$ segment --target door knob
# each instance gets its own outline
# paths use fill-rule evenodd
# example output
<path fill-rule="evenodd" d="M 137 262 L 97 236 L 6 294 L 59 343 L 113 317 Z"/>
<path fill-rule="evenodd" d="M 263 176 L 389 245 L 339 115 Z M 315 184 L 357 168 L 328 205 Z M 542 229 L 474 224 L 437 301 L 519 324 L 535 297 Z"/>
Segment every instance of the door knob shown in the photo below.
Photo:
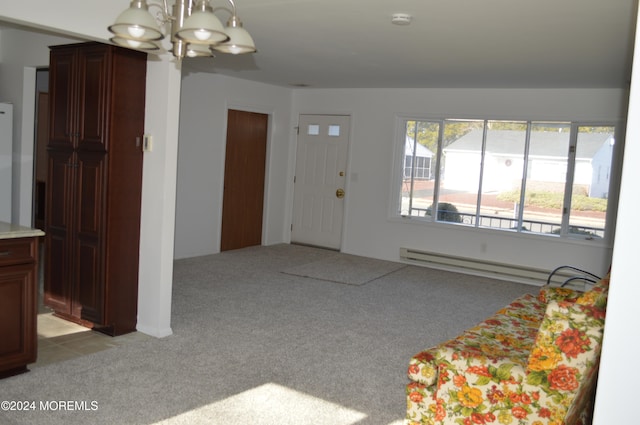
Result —
<path fill-rule="evenodd" d="M 345 194 L 345 191 L 341 188 L 340 188 L 336 190 L 336 197 L 341 199 L 344 198 Z"/>

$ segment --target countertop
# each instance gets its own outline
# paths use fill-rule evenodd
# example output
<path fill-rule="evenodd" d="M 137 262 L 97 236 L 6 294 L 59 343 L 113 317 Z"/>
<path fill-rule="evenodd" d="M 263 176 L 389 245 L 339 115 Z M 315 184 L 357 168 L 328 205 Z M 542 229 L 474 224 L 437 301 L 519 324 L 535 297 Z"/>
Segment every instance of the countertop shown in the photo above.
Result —
<path fill-rule="evenodd" d="M 45 233 L 41 230 L 9 223 L 0 221 L 0 240 L 5 239 L 43 236 Z"/>

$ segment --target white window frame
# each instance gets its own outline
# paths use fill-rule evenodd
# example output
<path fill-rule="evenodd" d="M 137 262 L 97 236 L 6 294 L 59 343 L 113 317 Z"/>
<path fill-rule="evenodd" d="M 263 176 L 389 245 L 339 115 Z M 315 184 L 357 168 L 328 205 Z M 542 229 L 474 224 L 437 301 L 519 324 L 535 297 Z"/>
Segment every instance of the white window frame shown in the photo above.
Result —
<path fill-rule="evenodd" d="M 525 119 L 465 118 L 453 117 L 449 118 L 401 115 L 396 117 L 391 186 L 389 209 L 389 219 L 426 225 L 447 226 L 459 226 L 463 228 L 493 232 L 507 232 L 527 237 L 559 238 L 567 240 L 586 240 L 592 243 L 611 244 L 615 230 L 615 216 L 617 212 L 618 192 L 622 162 L 623 147 L 623 123 L 614 121 L 559 120 L 547 119 Z M 449 121 L 485 121 L 485 133 L 483 140 L 481 172 L 485 158 L 484 147 L 486 140 L 486 123 L 492 121 L 527 122 L 527 128 L 523 175 L 523 183 L 526 179 L 529 148 L 529 138 L 532 124 L 541 123 L 565 123 L 570 125 L 570 144 L 568 156 L 567 174 L 560 235 L 532 232 L 524 232 L 519 229 L 509 230 L 478 225 L 478 219 L 473 225 L 438 221 L 436 213 L 430 216 L 420 217 L 409 215 L 402 215 L 400 201 L 405 170 L 405 161 L 406 125 L 407 121 L 418 121 L 439 123 L 438 150 L 432 160 L 432 176 L 435 181 L 433 199 L 439 199 L 439 193 L 443 136 L 445 123 Z M 570 219 L 571 196 L 566 194 L 571 192 L 575 171 L 576 147 L 579 127 L 614 127 L 616 143 L 613 151 L 606 218 L 603 238 L 595 238 L 569 233 Z M 518 215 L 518 224 L 523 222 L 523 210 Z M 521 189 L 521 197 L 525 197 L 525 191 Z M 476 210 L 476 219 L 479 212 L 479 206 Z"/>

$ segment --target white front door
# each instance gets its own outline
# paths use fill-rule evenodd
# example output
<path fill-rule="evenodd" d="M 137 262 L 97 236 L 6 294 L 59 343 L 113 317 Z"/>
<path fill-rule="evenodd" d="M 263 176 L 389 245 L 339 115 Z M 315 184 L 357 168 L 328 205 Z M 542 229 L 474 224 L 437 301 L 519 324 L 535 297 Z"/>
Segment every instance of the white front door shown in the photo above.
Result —
<path fill-rule="evenodd" d="M 300 115 L 296 161 L 296 173 L 294 187 L 294 198 L 292 232 L 292 242 L 340 250 L 341 244 L 345 193 L 346 169 L 348 148 L 350 117 L 331 115 Z"/>

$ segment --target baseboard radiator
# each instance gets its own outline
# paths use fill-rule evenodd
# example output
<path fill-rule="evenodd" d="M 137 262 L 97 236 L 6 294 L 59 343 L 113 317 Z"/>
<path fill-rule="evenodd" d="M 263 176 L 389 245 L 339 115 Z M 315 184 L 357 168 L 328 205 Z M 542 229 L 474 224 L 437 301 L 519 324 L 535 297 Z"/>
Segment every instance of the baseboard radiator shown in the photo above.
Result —
<path fill-rule="evenodd" d="M 434 268 L 507 280 L 536 285 L 544 285 L 551 271 L 522 266 L 454 256 L 408 248 L 400 247 L 400 259 L 410 263 Z M 559 273 L 553 276 L 552 283 L 559 284 L 571 275 Z"/>

